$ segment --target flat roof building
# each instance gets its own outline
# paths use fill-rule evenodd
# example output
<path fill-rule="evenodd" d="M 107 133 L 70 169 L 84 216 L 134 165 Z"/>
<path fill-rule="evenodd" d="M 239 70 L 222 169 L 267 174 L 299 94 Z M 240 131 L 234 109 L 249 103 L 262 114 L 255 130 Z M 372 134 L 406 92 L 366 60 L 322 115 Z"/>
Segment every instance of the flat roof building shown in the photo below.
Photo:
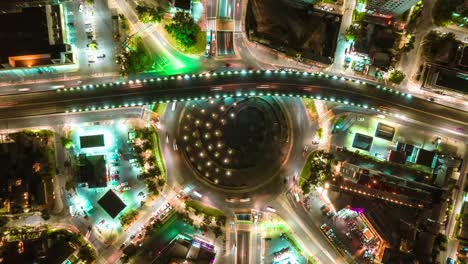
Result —
<path fill-rule="evenodd" d="M 80 147 L 82 148 L 86 148 L 101 147 L 105 146 L 104 138 L 105 137 L 101 134 L 97 135 L 81 136 L 80 137 Z"/>
<path fill-rule="evenodd" d="M 384 140 L 392 141 L 394 136 L 395 130 L 395 128 L 388 125 L 382 123 L 378 123 L 377 128 L 375 132 L 375 136 L 379 138 L 386 139 Z"/>
<path fill-rule="evenodd" d="M 398 16 L 402 14 L 408 10 L 418 2 L 418 0 L 371 0 L 367 2 L 367 9 L 375 12 L 381 14 L 387 15 Z"/>
<path fill-rule="evenodd" d="M 0 51 L 0 69 L 31 67 L 45 65 L 66 63 L 67 59 L 64 53 L 70 50 L 70 46 L 64 43 L 63 39 L 62 24 L 62 16 L 59 5 L 45 5 L 40 6 L 24 8 L 19 12 L 6 13 L 0 14 L 0 41 L 2 44 Z"/>
<path fill-rule="evenodd" d="M 357 133 L 356 132 L 352 145 L 353 148 L 357 148 L 362 150 L 369 151 L 372 145 L 373 139 L 374 138 L 363 134 Z"/>
<path fill-rule="evenodd" d="M 115 218 L 126 206 L 126 204 L 111 190 L 109 190 L 99 199 L 97 203 L 113 218 Z"/>
<path fill-rule="evenodd" d="M 104 160 L 104 155 L 87 156 L 86 154 L 80 154 L 78 159 L 79 161 L 78 178 L 78 182 L 83 183 L 87 183 L 89 188 L 93 188 L 106 187 L 107 182 L 106 179 L 107 172 L 105 158 Z"/>

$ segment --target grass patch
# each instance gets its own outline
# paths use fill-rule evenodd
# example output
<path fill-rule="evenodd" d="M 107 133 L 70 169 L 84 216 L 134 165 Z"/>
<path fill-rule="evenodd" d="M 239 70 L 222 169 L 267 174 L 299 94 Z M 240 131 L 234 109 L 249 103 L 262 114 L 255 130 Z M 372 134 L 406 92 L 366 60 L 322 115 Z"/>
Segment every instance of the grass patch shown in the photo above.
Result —
<path fill-rule="evenodd" d="M 317 112 L 314 100 L 313 99 L 305 98 L 303 100 L 305 106 L 307 110 L 313 112 L 311 113 L 315 113 Z"/>
<path fill-rule="evenodd" d="M 303 182 L 309 178 L 309 177 L 311 165 L 311 160 L 313 156 L 312 154 L 313 153 L 309 154 L 303 168 L 302 168 L 299 179 L 299 184 L 297 185 L 301 186 L 305 183 Z"/>
<path fill-rule="evenodd" d="M 159 104 L 155 104 L 152 110 L 154 112 L 158 114 L 158 116 L 163 116 L 165 110 L 167 105 L 166 103 L 163 103 Z"/>
<path fill-rule="evenodd" d="M 199 55 L 205 51 L 206 45 L 206 31 L 201 31 L 197 34 L 196 43 L 195 45 L 189 48 L 187 48 L 182 45 L 170 34 L 169 34 L 165 28 L 165 26 L 171 23 L 171 21 L 165 19 L 160 22 L 159 26 L 163 28 L 162 29 L 161 31 L 164 37 L 174 48 L 183 53 L 191 55 Z"/>
<path fill-rule="evenodd" d="M 185 206 L 193 209 L 206 215 L 212 216 L 218 218 L 216 217 L 220 217 L 224 216 L 224 213 L 219 210 L 215 208 L 209 207 L 201 204 L 201 203 L 191 200 L 189 200 L 185 202 Z"/>
<path fill-rule="evenodd" d="M 160 147 L 160 142 L 158 134 L 155 132 L 153 133 L 152 134 L 151 138 L 153 145 L 153 154 L 154 154 L 156 159 L 156 163 L 159 168 L 161 172 L 161 177 L 166 180 L 166 170 L 164 162 L 162 158 L 162 155 Z"/>

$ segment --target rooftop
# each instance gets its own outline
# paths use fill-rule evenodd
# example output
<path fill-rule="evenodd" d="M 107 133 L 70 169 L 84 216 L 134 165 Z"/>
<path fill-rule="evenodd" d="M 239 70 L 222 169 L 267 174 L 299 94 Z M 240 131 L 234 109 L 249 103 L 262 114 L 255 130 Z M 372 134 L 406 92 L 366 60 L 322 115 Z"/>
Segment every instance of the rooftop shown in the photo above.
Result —
<path fill-rule="evenodd" d="M 356 132 L 352 145 L 352 147 L 360 149 L 367 151 L 369 151 L 372 145 L 373 139 L 374 138 L 363 134 L 357 133 Z"/>
<path fill-rule="evenodd" d="M 83 148 L 101 147 L 105 146 L 104 142 L 104 138 L 103 134 L 100 134 L 98 135 L 80 136 L 80 147 Z"/>
<path fill-rule="evenodd" d="M 22 9 L 22 12 L 6 13 L 0 14 L 0 41 L 2 44 L 2 49 L 0 49 L 0 64 L 5 64 L 9 63 L 9 57 L 20 56 L 26 56 L 40 54 L 49 54 L 52 56 L 46 57 L 35 57 L 18 59 L 18 67 L 32 66 L 37 65 L 52 64 L 51 59 L 60 58 L 60 53 L 66 49 L 63 43 L 60 26 L 60 9 L 56 6 L 44 6 L 40 7 L 31 7 Z M 49 36 L 49 25 L 54 27 L 52 34 L 52 40 Z M 52 16 L 51 13 L 58 13 L 58 16 Z M 46 10 L 50 11 L 49 18 Z"/>
<path fill-rule="evenodd" d="M 113 190 L 109 190 L 98 200 L 98 204 L 113 218 L 115 218 L 126 206 L 126 204 L 115 194 Z"/>
<path fill-rule="evenodd" d="M 79 170 L 78 172 L 79 182 L 88 183 L 88 187 L 92 188 L 97 187 L 106 187 L 106 163 L 104 157 L 104 155 L 88 156 L 84 154 L 80 154 L 79 159 Z"/>
<path fill-rule="evenodd" d="M 191 9 L 191 0 L 173 0 L 173 3 L 174 7 L 179 8 L 177 9 L 187 10 L 187 11 Z"/>

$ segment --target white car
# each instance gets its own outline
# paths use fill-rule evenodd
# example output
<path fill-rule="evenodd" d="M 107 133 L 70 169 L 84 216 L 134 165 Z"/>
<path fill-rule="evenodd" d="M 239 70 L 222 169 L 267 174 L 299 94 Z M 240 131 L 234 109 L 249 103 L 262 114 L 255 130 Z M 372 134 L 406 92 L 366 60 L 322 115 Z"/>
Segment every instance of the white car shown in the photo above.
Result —
<path fill-rule="evenodd" d="M 84 7 L 81 3 L 79 6 L 79 12 L 83 12 L 84 8 Z"/>

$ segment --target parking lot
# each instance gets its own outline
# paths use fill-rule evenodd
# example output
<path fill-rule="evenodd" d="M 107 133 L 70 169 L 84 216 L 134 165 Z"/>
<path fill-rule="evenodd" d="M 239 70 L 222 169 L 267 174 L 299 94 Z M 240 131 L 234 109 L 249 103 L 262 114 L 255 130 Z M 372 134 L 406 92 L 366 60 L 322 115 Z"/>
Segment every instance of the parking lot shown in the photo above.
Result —
<path fill-rule="evenodd" d="M 110 72 L 115 70 L 113 28 L 112 18 L 106 1 L 96 1 L 94 5 L 89 5 L 81 1 L 79 2 L 70 2 L 65 4 L 65 8 L 66 12 L 64 13 L 68 34 L 71 44 L 76 48 L 76 54 L 81 73 L 87 73 L 92 74 L 98 72 Z"/>

